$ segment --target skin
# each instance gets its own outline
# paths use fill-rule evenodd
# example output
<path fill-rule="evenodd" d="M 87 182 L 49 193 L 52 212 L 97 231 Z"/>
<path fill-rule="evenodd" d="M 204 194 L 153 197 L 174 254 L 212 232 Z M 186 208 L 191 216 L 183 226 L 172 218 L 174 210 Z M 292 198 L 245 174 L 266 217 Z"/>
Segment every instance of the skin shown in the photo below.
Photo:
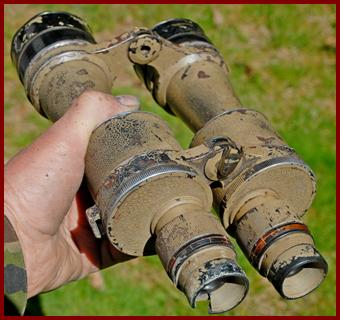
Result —
<path fill-rule="evenodd" d="M 86 220 L 85 210 L 93 204 L 83 181 L 84 171 L 84 160 L 90 136 L 92 132 L 100 123 L 121 112 L 139 109 L 139 102 L 135 97 L 129 96 L 116 97 L 93 91 L 86 91 L 76 100 L 62 118 L 56 122 L 30 146 L 20 152 L 6 164 L 4 175 L 4 201 L 5 213 L 11 222 L 17 234 L 21 244 L 27 271 L 28 285 L 28 298 L 42 292 L 52 290 L 74 280 L 80 279 L 103 268 L 131 258 L 118 252 L 109 244 L 107 239 L 99 240 L 95 238 Z"/>

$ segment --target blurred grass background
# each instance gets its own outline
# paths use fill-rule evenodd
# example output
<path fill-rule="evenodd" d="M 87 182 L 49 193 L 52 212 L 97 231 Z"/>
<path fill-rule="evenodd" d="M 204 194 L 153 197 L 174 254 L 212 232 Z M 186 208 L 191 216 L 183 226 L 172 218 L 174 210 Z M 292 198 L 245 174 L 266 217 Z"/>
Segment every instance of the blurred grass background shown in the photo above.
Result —
<path fill-rule="evenodd" d="M 294 301 L 286 301 L 279 297 L 270 284 L 254 271 L 238 249 L 239 261 L 250 279 L 250 291 L 243 303 L 226 315 L 335 315 L 335 237 L 336 233 L 335 218 L 335 55 L 336 48 L 335 31 L 336 26 L 335 5 L 54 5 L 5 5 L 5 90 L 4 113 L 5 161 L 30 143 L 50 126 L 49 122 L 38 115 L 27 100 L 10 59 L 10 41 L 16 30 L 28 19 L 40 11 L 49 10 L 69 11 L 85 19 L 91 27 L 97 41 L 108 40 L 136 26 L 151 27 L 159 21 L 176 17 L 189 18 L 199 23 L 225 58 L 231 69 L 232 82 L 244 105 L 262 111 L 286 140 L 314 170 L 318 179 L 318 192 L 315 200 L 305 219 L 315 239 L 316 245 L 329 263 L 329 274 L 321 287 L 307 297 Z M 52 292 L 42 294 L 29 304 L 28 313 L 51 315 L 206 315 L 207 305 L 201 302 L 195 310 L 189 307 L 185 297 L 170 282 L 157 257 L 144 257 L 112 267 L 101 272 L 104 279 L 104 288 L 95 289 L 88 278 L 72 283 Z M 193 135 L 182 122 L 162 111 L 154 102 L 132 71 L 128 70 L 120 86 L 113 89 L 113 94 L 134 94 L 141 98 L 143 109 L 157 113 L 167 120 L 181 144 L 187 147 Z"/>

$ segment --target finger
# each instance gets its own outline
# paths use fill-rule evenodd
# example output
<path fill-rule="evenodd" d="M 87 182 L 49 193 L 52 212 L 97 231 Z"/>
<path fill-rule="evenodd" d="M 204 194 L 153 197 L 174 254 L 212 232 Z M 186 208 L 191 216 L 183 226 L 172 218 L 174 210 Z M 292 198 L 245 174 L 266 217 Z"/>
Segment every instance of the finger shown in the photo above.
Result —
<path fill-rule="evenodd" d="M 112 96 L 97 92 L 86 92 L 77 99 L 66 113 L 29 147 L 21 152 L 8 163 L 5 168 L 5 201 L 11 212 L 15 215 L 22 225 L 33 228 L 48 234 L 55 234 L 66 213 L 71 205 L 73 199 L 81 183 L 84 172 L 84 160 L 89 139 L 93 130 L 97 125 L 118 113 L 136 109 L 138 101 L 135 97 L 127 96 L 116 99 Z"/>

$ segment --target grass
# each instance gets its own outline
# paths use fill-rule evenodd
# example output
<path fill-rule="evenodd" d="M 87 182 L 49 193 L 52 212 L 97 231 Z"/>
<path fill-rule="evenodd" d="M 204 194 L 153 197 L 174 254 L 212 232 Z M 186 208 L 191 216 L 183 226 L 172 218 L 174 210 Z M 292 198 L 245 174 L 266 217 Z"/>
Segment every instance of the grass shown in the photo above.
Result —
<path fill-rule="evenodd" d="M 232 71 L 232 82 L 244 105 L 263 112 L 289 144 L 294 148 L 316 173 L 318 180 L 318 192 L 315 200 L 305 219 L 313 235 L 317 245 L 329 264 L 329 274 L 321 287 L 307 297 L 294 301 L 285 301 L 278 296 L 267 281 L 259 276 L 246 260 L 239 250 L 239 262 L 248 275 L 251 287 L 248 296 L 242 304 L 227 315 L 335 315 L 335 85 L 335 6 L 329 5 L 54 5 L 5 5 L 5 161 L 33 141 L 36 137 L 47 129 L 50 124 L 38 115 L 29 104 L 9 58 L 10 39 L 18 27 L 38 11 L 57 10 L 69 11 L 83 17 L 91 26 L 97 40 L 107 40 L 135 26 L 151 26 L 160 21 L 174 17 L 186 17 L 198 22 L 226 59 Z M 194 311 L 190 308 L 183 294 L 176 290 L 164 272 L 157 257 L 143 257 L 102 271 L 106 287 L 101 291 L 93 288 L 87 279 L 72 283 L 52 292 L 41 294 L 39 300 L 42 312 L 47 315 L 206 315 L 206 303 L 201 304 Z M 143 109 L 158 113 L 169 123 L 177 138 L 185 148 L 189 145 L 192 135 L 182 122 L 161 110 L 146 91 L 133 76 L 129 70 L 123 85 L 113 88 L 113 94 L 135 94 L 141 98 Z M 31 313 L 36 312 L 32 302 Z"/>

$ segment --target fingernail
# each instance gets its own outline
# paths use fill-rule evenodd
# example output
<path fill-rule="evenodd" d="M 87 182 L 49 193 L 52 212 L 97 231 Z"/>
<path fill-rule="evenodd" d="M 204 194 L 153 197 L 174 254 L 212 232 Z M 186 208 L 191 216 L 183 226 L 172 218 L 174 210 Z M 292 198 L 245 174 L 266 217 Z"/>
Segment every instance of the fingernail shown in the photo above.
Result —
<path fill-rule="evenodd" d="M 132 109 L 137 110 L 138 110 L 140 106 L 140 102 L 138 98 L 134 96 L 128 95 L 121 95 L 114 97 L 117 99 L 120 104 Z"/>

